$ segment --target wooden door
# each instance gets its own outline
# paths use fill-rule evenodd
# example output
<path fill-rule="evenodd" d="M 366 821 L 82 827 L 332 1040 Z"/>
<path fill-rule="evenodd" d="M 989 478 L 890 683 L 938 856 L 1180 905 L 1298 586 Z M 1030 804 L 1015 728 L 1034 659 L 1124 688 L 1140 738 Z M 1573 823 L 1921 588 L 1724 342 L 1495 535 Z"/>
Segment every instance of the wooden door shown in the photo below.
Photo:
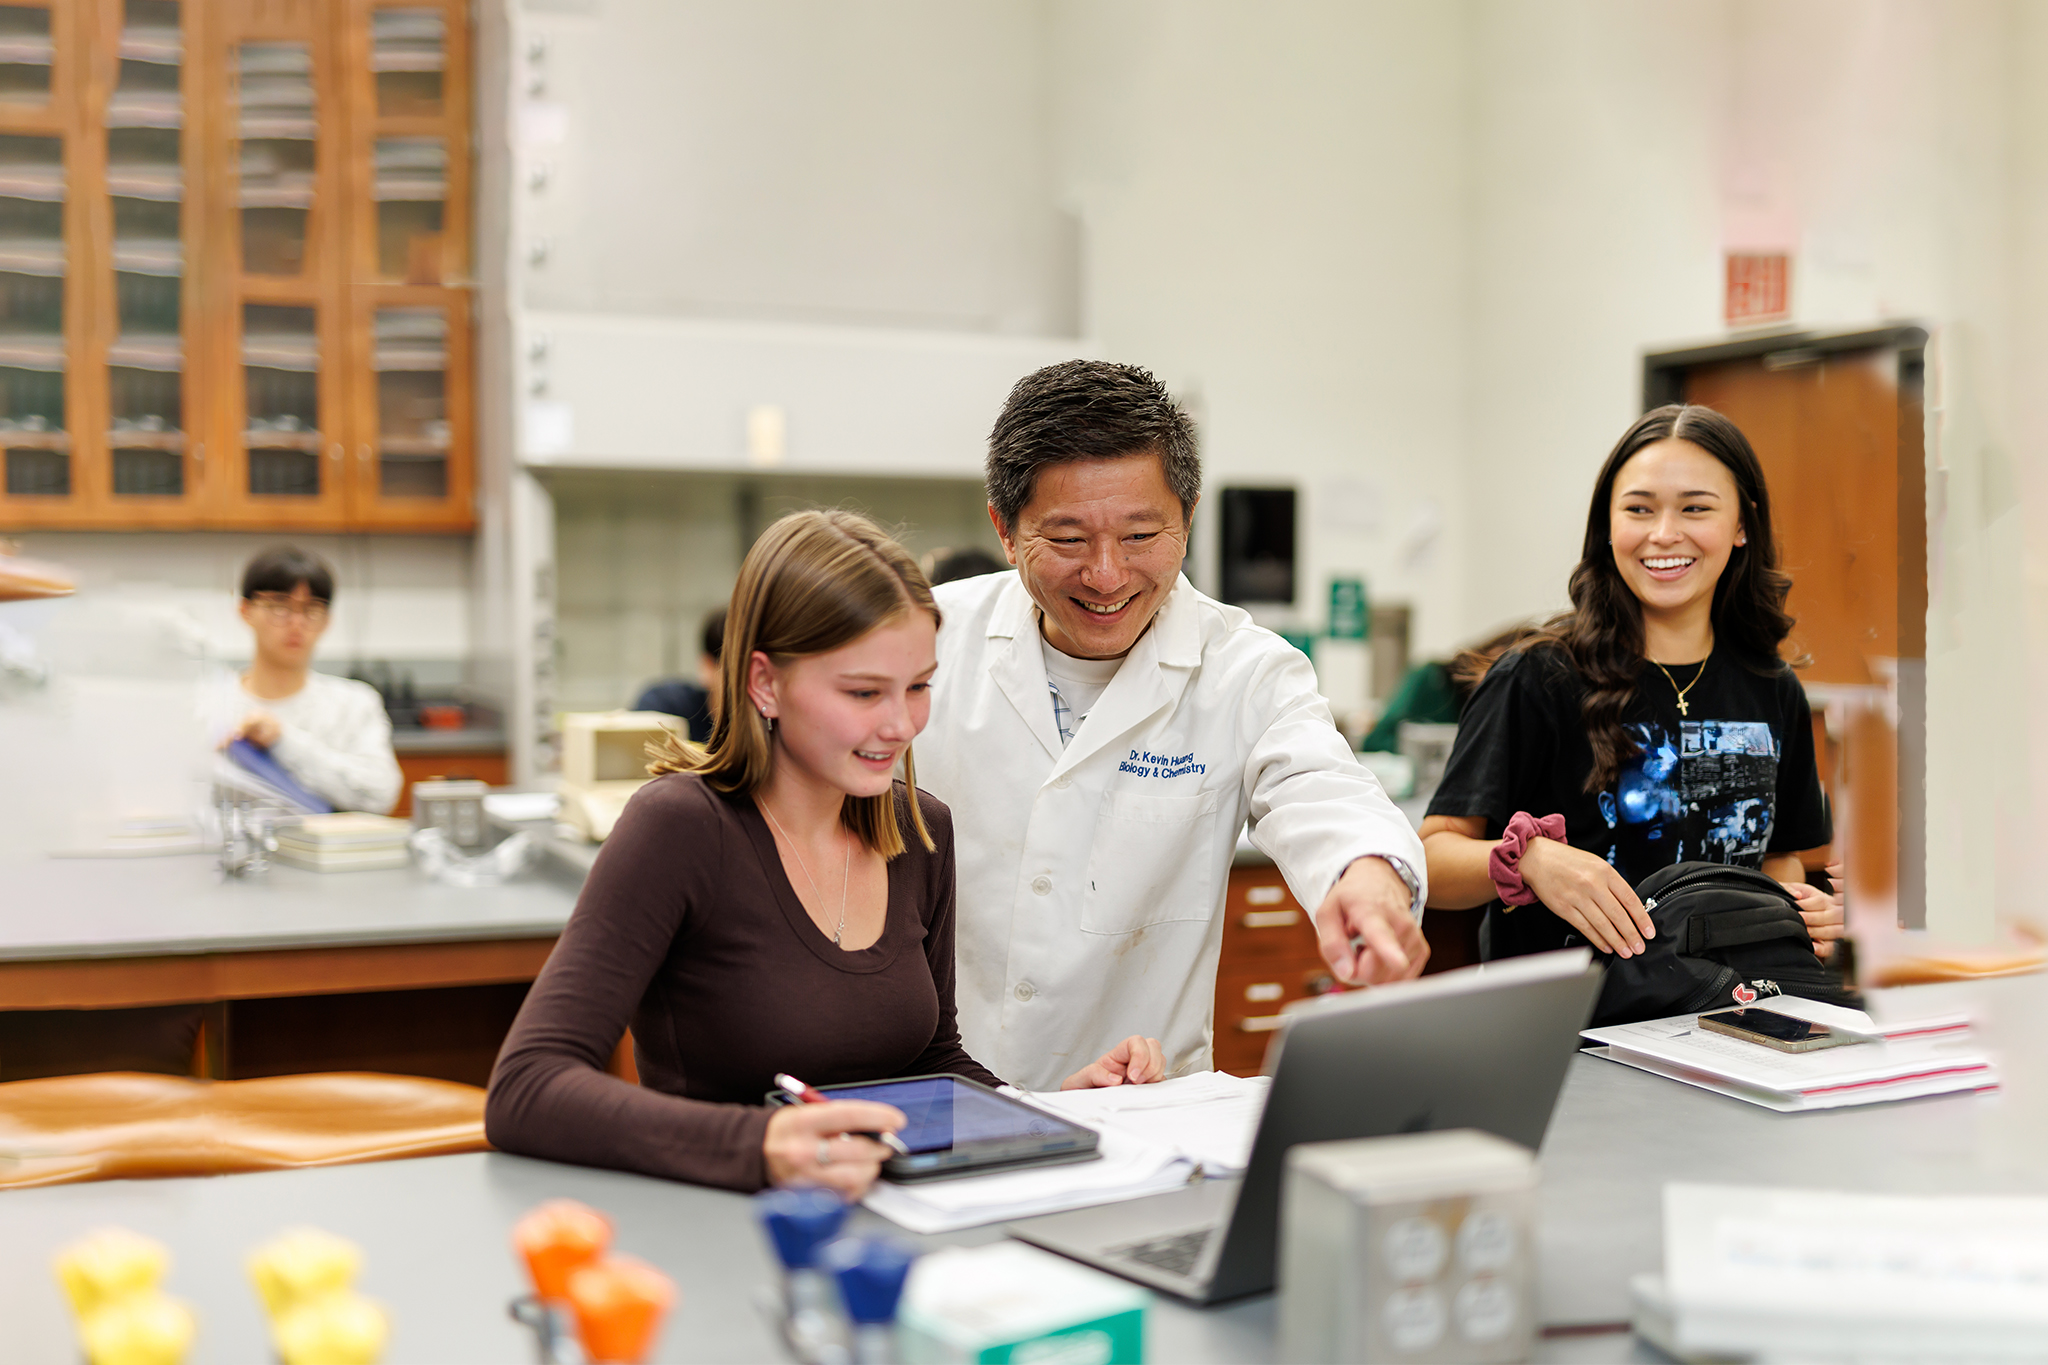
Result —
<path fill-rule="evenodd" d="M 1919 463 L 1918 406 L 1901 400 L 1898 349 L 1889 346 L 1832 352 L 1802 348 L 1693 366 L 1683 374 L 1684 397 L 1727 414 L 1749 438 L 1766 473 L 1781 563 L 1794 580 L 1787 605 L 1798 621 L 1786 646 L 1787 657 L 1811 656 L 1798 675 L 1808 684 L 1866 684 L 1875 681 L 1869 659 L 1917 658 L 1924 654 L 1925 575 L 1924 488 Z"/>

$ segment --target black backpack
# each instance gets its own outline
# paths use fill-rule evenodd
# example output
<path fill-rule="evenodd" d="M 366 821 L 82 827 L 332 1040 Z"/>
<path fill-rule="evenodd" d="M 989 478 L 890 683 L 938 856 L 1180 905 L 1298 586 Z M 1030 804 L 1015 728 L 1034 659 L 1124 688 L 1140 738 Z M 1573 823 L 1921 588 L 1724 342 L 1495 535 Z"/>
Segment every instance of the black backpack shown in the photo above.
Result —
<path fill-rule="evenodd" d="M 1652 872 L 1636 889 L 1657 930 L 1641 954 L 1626 959 L 1604 955 L 1605 980 L 1593 1020 L 1595 1026 L 1629 1023 L 1752 1003 L 1761 996 L 1785 994 L 1860 1009 L 1862 1001 L 1834 969 L 1817 958 L 1794 898 L 1779 882 L 1761 871 L 1718 863 L 1682 862 Z"/>

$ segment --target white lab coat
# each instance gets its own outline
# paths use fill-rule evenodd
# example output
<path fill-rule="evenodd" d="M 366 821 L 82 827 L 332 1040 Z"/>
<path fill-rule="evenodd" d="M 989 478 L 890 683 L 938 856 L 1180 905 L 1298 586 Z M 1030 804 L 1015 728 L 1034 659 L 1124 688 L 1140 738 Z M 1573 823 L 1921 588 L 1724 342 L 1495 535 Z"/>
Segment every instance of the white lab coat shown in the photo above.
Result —
<path fill-rule="evenodd" d="M 1241 827 L 1274 860 L 1296 898 L 1313 912 L 1352 859 L 1373 854 L 1397 857 L 1420 881 L 1425 867 L 1419 836 L 1337 731 L 1306 657 L 1239 609 L 1208 599 L 1182 577 L 1067 747 L 1059 740 L 1044 665 L 1036 608 L 1014 572 L 944 584 L 935 590 L 943 615 L 930 723 L 914 746 L 918 783 L 951 806 L 956 837 L 958 1009 L 964 1045 L 997 1075 L 1024 1088 L 1047 1089 L 1130 1034 L 1161 1037 L 1169 1075 L 1208 1067 L 1226 877 Z"/>

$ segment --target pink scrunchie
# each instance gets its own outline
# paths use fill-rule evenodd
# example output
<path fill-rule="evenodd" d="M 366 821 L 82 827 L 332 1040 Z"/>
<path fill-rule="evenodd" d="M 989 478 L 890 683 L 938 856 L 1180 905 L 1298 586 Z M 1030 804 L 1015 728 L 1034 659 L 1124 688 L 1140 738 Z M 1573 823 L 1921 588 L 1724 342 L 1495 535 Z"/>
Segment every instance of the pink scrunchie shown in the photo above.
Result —
<path fill-rule="evenodd" d="M 1509 821 L 1501 839 L 1490 852 L 1488 864 L 1490 877 L 1501 900 L 1510 907 L 1536 903 L 1537 897 L 1525 884 L 1519 864 L 1530 839 L 1545 838 L 1567 844 L 1565 818 L 1557 813 L 1539 818 L 1518 811 Z"/>

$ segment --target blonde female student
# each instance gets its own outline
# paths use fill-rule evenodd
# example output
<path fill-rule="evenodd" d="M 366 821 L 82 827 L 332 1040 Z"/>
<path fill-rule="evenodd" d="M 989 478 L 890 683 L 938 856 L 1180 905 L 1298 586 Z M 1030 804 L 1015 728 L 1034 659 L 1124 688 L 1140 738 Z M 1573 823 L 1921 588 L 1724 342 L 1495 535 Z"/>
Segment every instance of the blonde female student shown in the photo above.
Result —
<path fill-rule="evenodd" d="M 1778 651 L 1794 623 L 1784 607 L 1791 580 L 1778 566 L 1768 489 L 1754 451 L 1733 421 L 1705 406 L 1670 405 L 1648 412 L 1624 433 L 1595 480 L 1581 560 L 1570 580 L 1571 609 L 1500 656 L 1465 704 L 1453 753 L 1422 825 L 1431 909 L 1484 908 L 1482 956 L 1498 958 L 1581 944 L 1624 958 L 1641 952 L 1655 927 L 1633 888 L 1655 870 L 1679 862 L 1718 862 L 1763 870 L 1793 893 L 1820 956 L 1844 933 L 1841 899 L 1806 884 L 1806 869 L 1825 862 L 1832 834 L 1818 775 L 1807 696 Z"/>
<path fill-rule="evenodd" d="M 1000 1083 L 962 1048 L 954 1016 L 954 856 L 949 812 L 915 787 L 910 745 L 928 718 L 939 613 L 915 560 L 867 520 L 847 512 L 797 512 L 774 523 L 748 554 L 731 600 L 721 661 L 724 697 L 706 750 L 670 746 L 605 843 L 570 920 L 505 1041 L 490 1084 L 485 1123 L 491 1142 L 506 1151 L 744 1190 L 806 1182 L 859 1196 L 890 1152 L 859 1133 L 900 1129 L 904 1115 L 877 1102 L 845 1101 L 768 1110 L 761 1101 L 782 1071 L 818 1086 L 940 1072 Z M 1065 1080 L 1066 1089 L 1156 1081 L 1164 1073 L 1158 1041 L 1134 1036 Z M 640 1086 L 606 1074 L 606 1061 L 626 1027 L 633 1029 Z"/>

